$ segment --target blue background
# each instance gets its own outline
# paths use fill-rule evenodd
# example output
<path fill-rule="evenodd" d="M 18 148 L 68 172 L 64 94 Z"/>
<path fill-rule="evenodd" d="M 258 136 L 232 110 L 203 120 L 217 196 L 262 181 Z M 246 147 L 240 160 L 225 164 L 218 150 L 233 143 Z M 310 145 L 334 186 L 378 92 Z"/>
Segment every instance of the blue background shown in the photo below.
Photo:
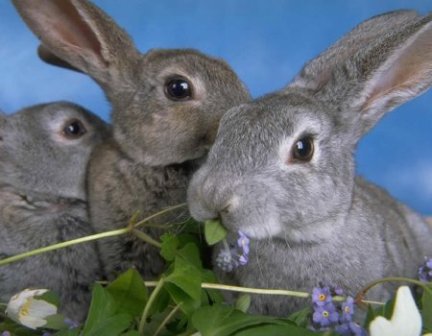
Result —
<path fill-rule="evenodd" d="M 136 0 L 98 0 L 94 2 L 101 7 L 132 35 L 139 49 L 192 47 L 227 60 L 249 88 L 254 97 L 279 89 L 287 83 L 299 70 L 304 62 L 315 56 L 358 23 L 374 15 L 395 9 L 410 8 L 425 13 L 432 10 L 432 2 L 425 0 L 373 0 L 322 0 L 294 1 L 272 0 L 221 0 L 215 1 L 193 0 L 162 0 L 158 1 Z M 432 91 L 392 112 L 361 141 L 357 155 L 358 173 L 386 188 L 394 196 L 424 214 L 432 214 Z M 63 99 L 74 101 L 90 109 L 109 121 L 109 106 L 98 86 L 86 76 L 46 65 L 37 59 L 35 52 L 38 42 L 22 22 L 9 1 L 0 1 L 0 109 L 9 113 L 31 104 Z"/>

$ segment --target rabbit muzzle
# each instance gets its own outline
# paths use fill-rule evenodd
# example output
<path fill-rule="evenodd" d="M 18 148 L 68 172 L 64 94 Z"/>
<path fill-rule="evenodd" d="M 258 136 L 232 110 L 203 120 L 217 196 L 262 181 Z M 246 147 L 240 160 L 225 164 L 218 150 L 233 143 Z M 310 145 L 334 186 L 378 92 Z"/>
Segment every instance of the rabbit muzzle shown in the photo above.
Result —
<path fill-rule="evenodd" d="M 217 218 L 221 220 L 222 224 L 231 232 L 243 231 L 249 238 L 258 239 L 264 239 L 277 236 L 282 232 L 282 225 L 276 200 L 272 195 L 266 181 L 254 181 L 251 183 L 247 177 L 242 178 L 240 177 L 234 178 L 223 173 L 219 174 L 210 171 L 204 166 L 195 174 L 190 184 L 188 192 L 188 198 L 189 210 L 192 216 L 199 221 L 204 221 Z"/>

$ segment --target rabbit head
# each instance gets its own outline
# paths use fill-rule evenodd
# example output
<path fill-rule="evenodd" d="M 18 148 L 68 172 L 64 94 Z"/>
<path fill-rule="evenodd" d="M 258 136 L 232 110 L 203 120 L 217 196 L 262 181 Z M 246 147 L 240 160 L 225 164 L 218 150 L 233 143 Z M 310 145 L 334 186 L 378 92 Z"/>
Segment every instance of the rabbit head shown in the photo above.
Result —
<path fill-rule="evenodd" d="M 225 62 L 207 56 L 195 50 L 151 50 L 145 54 L 138 52 L 131 38 L 102 11 L 87 0 L 67 0 L 63 1 L 39 0 L 30 3 L 24 0 L 14 0 L 13 2 L 27 24 L 43 42 L 39 54 L 47 61 L 57 65 L 72 67 L 91 76 L 102 88 L 112 105 L 113 134 L 123 152 L 136 161 L 152 166 L 179 163 L 204 156 L 214 140 L 220 118 L 227 109 L 249 99 L 249 94 L 235 74 Z"/>
<path fill-rule="evenodd" d="M 337 222 L 344 222 L 353 205 L 353 191 L 356 187 L 355 170 L 353 155 L 357 142 L 384 114 L 400 104 L 422 93 L 432 85 L 432 16 L 420 18 L 409 11 L 392 17 L 395 22 L 408 15 L 407 21 L 401 20 L 402 24 L 389 27 L 383 24 L 376 34 L 372 26 L 365 40 L 356 46 L 356 39 L 363 39 L 361 27 L 349 34 L 333 47 L 307 64 L 293 82 L 282 91 L 232 109 L 222 118 L 218 134 L 207 161 L 195 175 L 189 187 L 189 205 L 192 216 L 201 221 L 219 217 L 227 228 L 233 231 L 241 230 L 252 238 L 259 239 L 277 237 L 293 242 L 319 241 L 333 235 Z"/>
<path fill-rule="evenodd" d="M 108 136 L 108 127 L 103 121 L 80 106 L 66 102 L 57 102 L 29 107 L 8 116 L 0 115 L 0 185 L 10 187 L 25 193 L 35 193 L 68 198 L 85 199 L 85 176 L 86 168 L 92 149 Z"/>

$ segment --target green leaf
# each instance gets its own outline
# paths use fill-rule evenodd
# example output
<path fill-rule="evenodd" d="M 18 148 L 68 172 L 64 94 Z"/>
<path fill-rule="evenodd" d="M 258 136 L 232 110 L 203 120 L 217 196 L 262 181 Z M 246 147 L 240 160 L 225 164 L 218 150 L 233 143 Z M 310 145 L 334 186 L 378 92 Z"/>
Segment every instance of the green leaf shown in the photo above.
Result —
<path fill-rule="evenodd" d="M 204 230 L 205 238 L 207 242 L 209 245 L 213 245 L 217 243 L 226 238 L 227 232 L 227 231 L 221 224 L 219 220 L 207 220 L 204 224 Z"/>
<path fill-rule="evenodd" d="M 363 327 L 368 328 L 370 323 L 375 319 L 378 315 L 375 311 L 371 305 L 368 305 L 367 307 L 367 311 L 365 320 L 363 326 Z"/>
<path fill-rule="evenodd" d="M 194 301 L 200 302 L 201 298 L 201 272 L 194 265 L 184 258 L 180 256 L 175 259 L 173 272 L 166 277 L 166 282 L 172 284 L 176 286 L 180 289 Z M 175 302 L 178 304 L 181 302 Z"/>
<path fill-rule="evenodd" d="M 160 237 L 161 243 L 161 248 L 160 253 L 163 258 L 167 261 L 173 261 L 175 257 L 177 249 L 178 249 L 180 241 L 179 240 L 175 235 L 167 233 L 165 233 Z"/>
<path fill-rule="evenodd" d="M 54 315 L 48 316 L 46 319 L 47 322 L 44 328 L 55 330 L 58 330 L 67 328 L 67 324 L 64 321 L 65 319 L 63 315 L 61 314 L 56 314 Z"/>
<path fill-rule="evenodd" d="M 59 296 L 54 292 L 52 291 L 47 291 L 47 292 L 42 294 L 42 295 L 35 296 L 35 298 L 45 301 L 54 305 L 59 308 L 60 302 Z"/>
<path fill-rule="evenodd" d="M 264 325 L 256 326 L 234 333 L 233 335 L 238 336 L 260 336 L 264 335 L 279 336 L 310 336 L 317 335 L 317 333 L 308 330 L 304 328 L 300 328 L 296 326 L 287 324 L 286 325 L 276 324 L 268 324 Z"/>
<path fill-rule="evenodd" d="M 248 315 L 231 307 L 220 305 L 216 305 L 214 306 L 207 306 L 201 308 L 194 313 L 191 320 L 194 327 L 204 336 L 222 336 L 237 335 L 237 333 L 248 328 L 265 324 L 275 324 L 285 326 L 285 335 L 288 335 L 287 331 L 295 331 L 300 330 L 305 333 L 297 335 L 310 335 L 305 329 L 297 327 L 289 322 L 269 317 Z M 247 333 L 243 335 L 248 335 Z"/>
<path fill-rule="evenodd" d="M 35 331 L 25 327 L 13 321 L 8 318 L 3 318 L 0 314 L 0 331 L 8 331 L 14 336 L 32 336 L 36 335 Z"/>
<path fill-rule="evenodd" d="M 421 300 L 422 306 L 422 312 L 423 328 L 428 332 L 432 332 L 432 289 L 425 289 L 422 296 Z"/>
<path fill-rule="evenodd" d="M 187 243 L 185 246 L 177 251 L 177 255 L 176 261 L 178 260 L 177 259 L 181 259 L 193 266 L 199 270 L 202 270 L 202 264 L 201 259 L 200 252 L 197 246 L 193 243 Z"/>
<path fill-rule="evenodd" d="M 289 316 L 289 320 L 294 322 L 297 326 L 306 327 L 307 327 L 310 321 L 312 312 L 311 308 L 307 307 L 303 309 L 294 313 Z"/>
<path fill-rule="evenodd" d="M 204 289 L 202 290 L 206 295 L 202 295 L 202 297 L 205 305 L 211 305 L 217 303 L 222 303 L 224 300 L 223 295 L 222 295 L 220 290 L 216 289 Z M 202 278 L 202 282 L 215 283 L 217 283 L 217 280 L 213 272 L 209 270 L 203 270 L 201 274 Z"/>
<path fill-rule="evenodd" d="M 77 336 L 81 335 L 81 329 L 79 328 L 75 329 L 71 329 L 73 330 L 67 329 L 61 330 L 55 333 L 54 335 L 57 336 Z"/>
<path fill-rule="evenodd" d="M 131 331 L 127 331 L 127 332 L 120 335 L 124 336 L 140 336 L 139 332 L 135 330 L 129 330 Z"/>
<path fill-rule="evenodd" d="M 383 317 L 384 315 L 387 319 L 391 319 L 391 318 L 393 314 L 395 304 L 396 300 L 395 296 L 394 298 L 388 301 L 384 306 Z"/>
<path fill-rule="evenodd" d="M 160 292 L 158 294 L 157 300 L 154 301 L 150 309 L 150 311 L 149 315 L 152 316 L 155 314 L 160 313 L 166 310 L 171 301 L 169 292 L 164 288 L 162 288 Z"/>
<path fill-rule="evenodd" d="M 92 330 L 87 333 L 86 332 L 82 333 L 87 336 L 117 336 L 127 329 L 128 329 L 132 321 L 132 317 L 128 314 L 119 314 L 110 317 L 100 322 L 93 327 Z"/>
<path fill-rule="evenodd" d="M 241 294 L 236 301 L 235 306 L 235 308 L 245 313 L 247 312 L 250 306 L 251 302 L 251 296 L 248 294 Z"/>
<path fill-rule="evenodd" d="M 180 305 L 180 310 L 189 316 L 200 306 L 201 302 L 193 299 L 183 290 L 177 286 L 170 283 L 166 283 L 165 288 L 169 294 L 172 300 L 178 305 Z"/>
<path fill-rule="evenodd" d="M 87 336 L 101 323 L 115 314 L 116 310 L 116 305 L 114 299 L 109 292 L 100 285 L 96 283 L 93 288 L 91 305 L 90 306 L 86 322 L 83 330 L 83 334 Z"/>
<path fill-rule="evenodd" d="M 143 280 L 139 273 L 135 269 L 130 269 L 122 274 L 115 280 L 106 287 L 106 289 L 115 301 L 116 313 L 127 313 L 133 316 L 141 316 L 148 298 L 148 292 Z"/>

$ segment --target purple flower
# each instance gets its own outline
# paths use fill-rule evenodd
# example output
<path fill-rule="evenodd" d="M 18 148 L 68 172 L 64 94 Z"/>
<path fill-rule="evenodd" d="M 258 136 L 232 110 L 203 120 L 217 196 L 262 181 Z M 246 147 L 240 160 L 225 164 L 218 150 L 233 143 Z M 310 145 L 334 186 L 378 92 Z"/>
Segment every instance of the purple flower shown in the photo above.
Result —
<path fill-rule="evenodd" d="M 233 271 L 233 269 L 238 267 L 238 263 L 237 262 L 233 257 L 231 252 L 229 248 L 227 249 L 225 248 L 220 251 L 216 259 L 216 264 L 221 270 L 225 272 L 229 272 Z"/>
<path fill-rule="evenodd" d="M 339 319 L 339 315 L 337 311 L 336 312 L 336 308 L 332 302 L 330 302 L 324 305 L 320 305 L 315 307 L 313 315 L 313 321 L 321 327 L 327 327 L 334 323 L 337 323 Z"/>
<path fill-rule="evenodd" d="M 333 290 L 335 295 L 342 296 L 344 293 L 343 289 L 339 287 L 335 287 Z"/>
<path fill-rule="evenodd" d="M 245 255 L 240 255 L 238 260 L 240 265 L 244 266 L 245 265 L 248 263 L 248 257 Z"/>
<path fill-rule="evenodd" d="M 11 336 L 11 333 L 8 331 L 3 331 L 1 335 L 2 336 Z"/>
<path fill-rule="evenodd" d="M 341 308 L 341 312 L 342 312 L 340 320 L 342 323 L 347 322 L 351 322 L 354 312 L 354 299 L 351 297 L 347 297 L 346 301 L 342 303 Z"/>
<path fill-rule="evenodd" d="M 342 336 L 353 336 L 351 335 L 358 336 L 366 336 L 367 334 L 365 330 L 361 326 L 356 323 L 352 322 L 348 322 L 343 324 L 339 325 L 335 328 L 336 333 L 337 333 Z"/>
<path fill-rule="evenodd" d="M 314 309 L 312 318 L 315 330 L 334 330 L 339 334 L 345 336 L 366 336 L 365 330 L 363 329 L 357 324 L 352 321 L 354 312 L 354 299 L 351 297 L 347 297 L 343 303 L 336 303 L 332 300 L 334 295 L 342 295 L 343 291 L 341 288 L 324 286 L 320 284 L 320 287 L 314 288 L 312 293 L 313 309 Z"/>
<path fill-rule="evenodd" d="M 332 298 L 331 294 L 330 289 L 329 287 L 316 287 L 313 289 L 312 298 L 313 304 L 318 306 L 322 306 L 328 303 L 332 302 Z"/>
<path fill-rule="evenodd" d="M 71 319 L 67 318 L 65 318 L 64 321 L 65 324 L 67 325 L 69 330 L 72 330 L 77 328 L 81 325 L 79 323 Z"/>
<path fill-rule="evenodd" d="M 247 265 L 248 261 L 250 239 L 242 232 L 238 231 L 238 237 L 235 245 L 229 246 L 226 240 L 224 241 L 223 246 L 216 259 L 216 265 L 221 269 L 226 272 L 230 272 L 234 269 L 240 266 Z"/>
<path fill-rule="evenodd" d="M 418 276 L 421 281 L 426 282 L 431 282 L 432 280 L 432 258 L 428 259 L 426 257 L 425 263 L 421 266 L 420 267 L 418 271 Z"/>
<path fill-rule="evenodd" d="M 237 246 L 241 249 L 242 253 L 242 255 L 244 255 L 247 257 L 249 253 L 249 248 L 250 240 L 242 231 L 238 231 L 239 237 L 237 241 Z"/>

